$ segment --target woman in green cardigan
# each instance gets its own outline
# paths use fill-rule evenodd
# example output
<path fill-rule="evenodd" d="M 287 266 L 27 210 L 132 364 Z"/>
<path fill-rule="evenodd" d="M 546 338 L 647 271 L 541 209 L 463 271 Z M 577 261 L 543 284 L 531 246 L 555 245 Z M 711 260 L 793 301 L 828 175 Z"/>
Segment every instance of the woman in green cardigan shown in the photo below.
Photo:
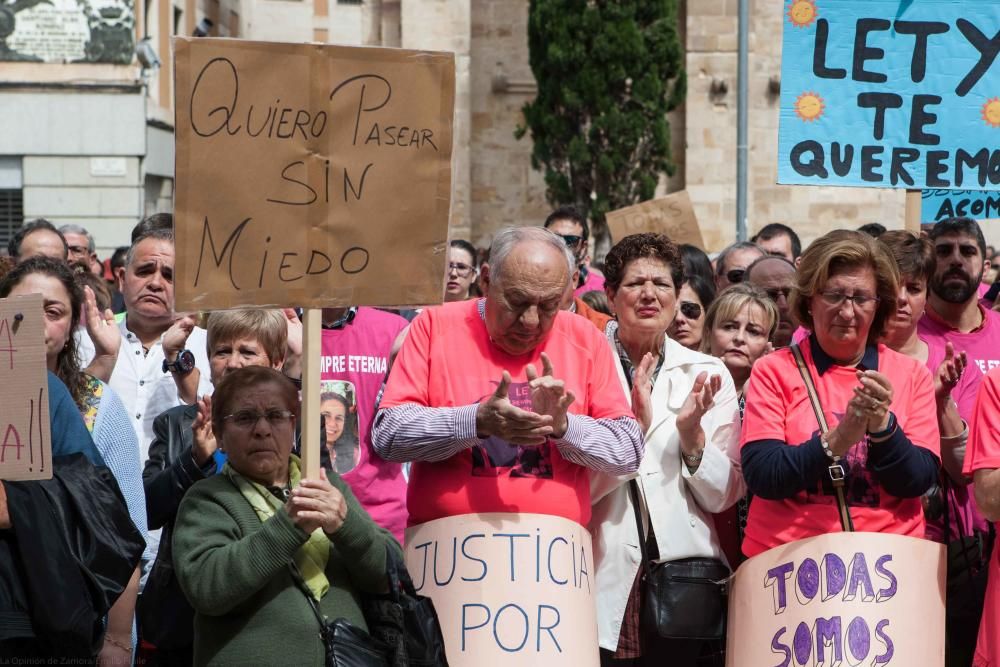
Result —
<path fill-rule="evenodd" d="M 321 474 L 321 479 L 302 479 L 298 459 L 291 452 L 299 405 L 297 389 L 279 372 L 265 367 L 246 367 L 224 376 L 211 400 L 211 415 L 200 413 L 192 428 L 215 433 L 229 460 L 220 474 L 195 484 L 186 494 L 179 510 L 173 539 L 174 561 L 179 583 L 195 610 L 194 659 L 197 665 L 274 664 L 324 665 L 324 651 L 317 621 L 303 588 L 291 576 L 295 568 L 327 619 L 343 618 L 366 630 L 359 595 L 386 591 L 386 545 L 400 548 L 389 532 L 378 527 L 361 507 L 347 485 L 334 473 Z"/>

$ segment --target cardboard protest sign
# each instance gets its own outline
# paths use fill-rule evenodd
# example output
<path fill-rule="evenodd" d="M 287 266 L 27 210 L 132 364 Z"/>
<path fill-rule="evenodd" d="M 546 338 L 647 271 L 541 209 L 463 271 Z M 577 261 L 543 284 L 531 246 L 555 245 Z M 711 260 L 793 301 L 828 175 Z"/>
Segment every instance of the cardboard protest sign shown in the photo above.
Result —
<path fill-rule="evenodd" d="M 778 183 L 926 189 L 957 188 L 1000 189 L 1000 67 L 995 36 L 1000 30 L 1000 2 L 908 1 L 895 0 L 786 0 L 783 35 Z"/>
<path fill-rule="evenodd" d="M 453 54 L 376 48 L 254 42 L 241 40 L 176 38 L 176 298 L 178 310 L 221 309 L 242 306 L 300 306 L 310 308 L 362 305 L 413 305 L 441 303 L 451 191 L 450 171 L 455 78 Z"/>
<path fill-rule="evenodd" d="M 944 664 L 945 547 L 937 542 L 889 534 L 856 532 L 834 533 L 793 542 L 760 554 L 741 565 L 733 580 L 728 618 L 727 667 L 799 667 L 818 665 L 939 666 Z"/>
<path fill-rule="evenodd" d="M 23 296 L 0 299 L 0 480 L 14 481 L 52 479 L 51 449 L 43 301 L 39 293 Z"/>
<path fill-rule="evenodd" d="M 968 217 L 978 220 L 1000 218 L 1000 192 L 961 190 L 924 190 L 922 194 L 922 221 L 932 223 L 951 217 Z"/>
<path fill-rule="evenodd" d="M 599 664 L 591 539 L 588 530 L 569 520 L 549 515 L 492 513 L 463 515 L 428 522 L 406 530 L 406 563 L 418 592 L 432 598 L 442 626 L 449 664 L 454 667 L 522 664 L 531 665 L 593 667 Z"/>
<path fill-rule="evenodd" d="M 680 191 L 665 197 L 645 202 L 606 213 L 606 220 L 614 242 L 619 241 L 626 236 L 639 233 L 661 233 L 667 235 L 676 244 L 688 243 L 704 250 L 704 243 L 688 192 Z"/>

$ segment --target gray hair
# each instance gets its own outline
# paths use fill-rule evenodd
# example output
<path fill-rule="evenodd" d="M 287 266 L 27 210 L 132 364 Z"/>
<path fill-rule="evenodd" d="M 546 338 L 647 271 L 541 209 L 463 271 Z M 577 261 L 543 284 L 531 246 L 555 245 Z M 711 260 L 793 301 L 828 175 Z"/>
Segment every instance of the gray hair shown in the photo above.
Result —
<path fill-rule="evenodd" d="M 174 243 L 173 229 L 157 228 L 148 231 L 134 240 L 127 252 L 124 266 L 127 268 L 132 264 L 137 246 L 142 242 L 149 239 L 168 241 L 172 244 Z"/>
<path fill-rule="evenodd" d="M 75 224 L 66 224 L 59 227 L 58 231 L 64 235 L 69 234 L 73 234 L 82 235 L 86 237 L 88 245 L 88 252 L 92 254 L 96 251 L 96 248 L 94 239 L 90 232 L 82 226 Z"/>
<path fill-rule="evenodd" d="M 520 243 L 525 242 L 535 241 L 547 244 L 558 250 L 566 261 L 569 278 L 576 269 L 576 261 L 572 253 L 561 237 L 543 227 L 513 227 L 503 229 L 496 234 L 491 245 L 488 260 L 492 281 L 502 282 L 502 267 L 513 248 Z"/>
<path fill-rule="evenodd" d="M 765 257 L 767 254 L 760 246 L 753 242 L 746 241 L 742 242 L 737 242 L 730 245 L 723 249 L 716 258 L 716 275 L 723 276 L 726 259 L 729 254 L 736 250 L 749 249 L 755 250 Z"/>

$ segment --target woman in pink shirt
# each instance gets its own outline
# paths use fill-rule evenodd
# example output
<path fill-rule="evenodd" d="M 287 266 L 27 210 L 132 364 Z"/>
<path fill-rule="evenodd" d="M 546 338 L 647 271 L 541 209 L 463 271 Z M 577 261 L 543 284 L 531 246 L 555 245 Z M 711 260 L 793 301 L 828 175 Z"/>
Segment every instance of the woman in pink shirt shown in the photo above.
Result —
<path fill-rule="evenodd" d="M 976 507 L 970 492 L 969 480 L 962 471 L 972 413 L 982 374 L 974 364 L 969 365 L 965 351 L 956 354 L 950 342 L 943 347 L 930 340 L 925 341 L 918 335 L 917 324 L 924 312 L 927 297 L 928 281 L 933 274 L 936 262 L 933 244 L 906 231 L 890 231 L 878 239 L 887 246 L 899 266 L 901 276 L 899 296 L 895 314 L 889 319 L 883 341 L 888 347 L 924 363 L 933 375 L 937 420 L 939 424 L 942 465 L 941 485 L 925 498 L 926 537 L 945 544 L 965 540 L 975 541 L 988 533 L 988 525 Z M 971 583 L 961 573 L 949 569 L 949 579 L 964 582 L 956 587 L 949 587 L 947 626 L 947 664 L 970 665 L 982 608 L 968 602 L 968 595 L 981 599 L 986 579 L 981 577 Z M 969 563 L 977 572 L 985 563 Z M 964 561 L 957 561 L 957 567 L 968 569 Z"/>

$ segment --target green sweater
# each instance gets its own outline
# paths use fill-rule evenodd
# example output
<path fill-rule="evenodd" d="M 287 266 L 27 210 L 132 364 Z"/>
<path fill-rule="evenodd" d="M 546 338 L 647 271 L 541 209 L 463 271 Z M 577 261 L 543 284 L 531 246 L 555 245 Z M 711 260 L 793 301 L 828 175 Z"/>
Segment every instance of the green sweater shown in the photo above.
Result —
<path fill-rule="evenodd" d="M 196 665 L 324 665 L 325 659 L 317 621 L 303 592 L 294 582 L 287 568 L 296 550 L 308 539 L 308 534 L 295 525 L 283 509 L 263 523 L 230 479 L 220 475 L 197 482 L 188 490 L 179 509 L 173 536 L 173 557 L 178 581 L 196 612 L 194 623 L 194 660 Z M 331 587 L 319 605 L 324 615 L 331 620 L 341 617 L 362 628 L 367 628 L 360 607 L 359 593 L 386 590 L 385 551 L 387 543 L 400 548 L 390 533 L 376 525 L 344 482 L 334 473 L 328 473 L 329 482 L 343 493 L 349 508 L 343 525 L 330 539 L 332 546 L 326 574 Z"/>

